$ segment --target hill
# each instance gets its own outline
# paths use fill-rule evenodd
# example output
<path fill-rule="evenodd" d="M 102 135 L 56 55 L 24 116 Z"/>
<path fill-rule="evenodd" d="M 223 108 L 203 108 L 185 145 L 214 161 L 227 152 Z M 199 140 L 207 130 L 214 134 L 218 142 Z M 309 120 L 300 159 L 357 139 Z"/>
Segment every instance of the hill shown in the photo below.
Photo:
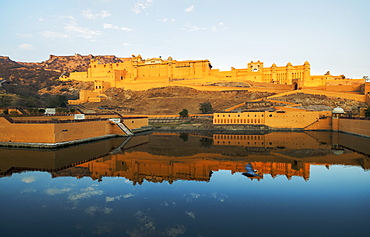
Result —
<path fill-rule="evenodd" d="M 0 107 L 55 107 L 66 106 L 67 99 L 77 99 L 79 90 L 93 88 L 93 82 L 58 81 L 59 76 L 63 73 L 67 74 L 73 71 L 87 71 L 91 59 L 98 59 L 103 63 L 109 63 L 120 62 L 123 60 L 112 55 L 104 56 L 95 56 L 91 55 L 83 56 L 76 54 L 72 56 L 58 56 L 50 55 L 48 60 L 38 63 L 15 62 L 8 57 L 4 57 L 0 56 L 0 78 L 6 81 L 0 84 Z M 239 91 L 205 91 L 193 89 L 187 87 L 171 86 L 173 87 L 155 88 L 144 91 L 134 91 L 112 88 L 105 92 L 107 99 L 99 103 L 85 103 L 80 107 L 90 110 L 101 111 L 113 110 L 128 114 L 177 114 L 184 108 L 189 110 L 189 113 L 199 113 L 199 104 L 205 102 L 210 102 L 215 111 L 222 111 L 237 104 L 256 99 L 266 97 L 272 95 L 272 93 L 263 92 Z M 364 103 L 325 96 L 303 95 L 297 94 L 274 99 L 302 104 L 305 108 L 317 110 L 328 109 L 335 107 L 339 105 L 348 111 L 356 110 L 360 107 L 365 107 Z M 212 85 L 225 87 L 232 86 L 241 86 L 239 82 L 228 82 L 228 84 Z M 242 86 L 252 87 L 252 84 L 245 85 Z"/>

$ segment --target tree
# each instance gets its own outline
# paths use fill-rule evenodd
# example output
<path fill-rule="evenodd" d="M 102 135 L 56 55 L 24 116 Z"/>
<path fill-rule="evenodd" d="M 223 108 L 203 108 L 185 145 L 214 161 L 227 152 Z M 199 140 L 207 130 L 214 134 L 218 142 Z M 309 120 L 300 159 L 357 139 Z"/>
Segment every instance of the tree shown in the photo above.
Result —
<path fill-rule="evenodd" d="M 188 141 L 188 134 L 186 133 L 181 133 L 179 137 L 181 139 L 185 142 L 186 141 Z"/>
<path fill-rule="evenodd" d="M 365 117 L 370 117 L 370 105 L 365 111 Z"/>
<path fill-rule="evenodd" d="M 187 109 L 184 109 L 180 112 L 179 113 L 180 117 L 185 118 L 189 116 L 188 111 Z"/>
<path fill-rule="evenodd" d="M 212 106 L 210 102 L 203 102 L 205 103 L 200 103 L 200 107 L 199 110 L 203 113 L 212 113 L 213 111 L 213 110 Z"/>
<path fill-rule="evenodd" d="M 64 95 L 51 95 L 46 101 L 46 106 L 49 107 L 55 108 L 56 107 L 66 107 L 68 103 L 68 100 L 66 96 Z"/>

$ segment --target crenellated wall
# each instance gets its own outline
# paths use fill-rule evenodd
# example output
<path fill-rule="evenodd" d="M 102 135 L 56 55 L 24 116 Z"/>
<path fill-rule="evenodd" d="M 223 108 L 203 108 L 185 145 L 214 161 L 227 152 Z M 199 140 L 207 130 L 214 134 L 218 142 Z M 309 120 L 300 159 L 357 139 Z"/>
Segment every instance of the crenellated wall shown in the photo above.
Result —
<path fill-rule="evenodd" d="M 199 85 L 214 82 L 247 82 L 271 84 L 271 89 L 279 90 L 278 85 L 288 86 L 287 90 L 294 89 L 300 89 L 306 87 L 319 87 L 324 88 L 327 81 L 341 80 L 343 76 L 332 76 L 329 72 L 324 75 L 312 76 L 310 72 L 310 65 L 307 61 L 302 65 L 297 65 L 293 66 L 290 62 L 285 66 L 277 66 L 273 63 L 271 67 L 264 67 L 264 63 L 259 61 L 247 63 L 247 68 L 237 69 L 233 68 L 229 71 L 221 71 L 218 69 L 213 69 L 209 60 L 191 60 L 181 61 L 173 60 L 170 56 L 167 60 L 160 58 L 143 59 L 140 55 L 129 58 L 120 58 L 120 62 L 110 63 L 102 63 L 96 59 L 92 59 L 86 72 L 72 72 L 69 77 L 61 77 L 60 80 L 67 80 L 90 81 L 94 82 L 94 91 L 81 90 L 79 100 L 73 101 L 69 101 L 70 104 L 78 104 L 86 102 L 101 102 L 104 91 L 111 87 L 118 88 L 123 88 L 133 90 L 145 90 L 157 87 L 163 87 L 171 85 L 174 83 L 184 82 L 188 84 L 195 84 Z M 358 90 L 358 86 L 352 88 L 352 90 Z"/>

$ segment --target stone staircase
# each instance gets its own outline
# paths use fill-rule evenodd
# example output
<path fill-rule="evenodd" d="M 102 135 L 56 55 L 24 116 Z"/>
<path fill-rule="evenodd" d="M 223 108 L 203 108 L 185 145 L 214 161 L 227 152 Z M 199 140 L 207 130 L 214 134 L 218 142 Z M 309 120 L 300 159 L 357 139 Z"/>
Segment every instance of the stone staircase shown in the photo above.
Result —
<path fill-rule="evenodd" d="M 135 135 L 134 134 L 126 125 L 120 122 L 118 123 L 115 124 L 122 130 L 122 131 L 126 133 L 126 135 L 131 136 Z"/>

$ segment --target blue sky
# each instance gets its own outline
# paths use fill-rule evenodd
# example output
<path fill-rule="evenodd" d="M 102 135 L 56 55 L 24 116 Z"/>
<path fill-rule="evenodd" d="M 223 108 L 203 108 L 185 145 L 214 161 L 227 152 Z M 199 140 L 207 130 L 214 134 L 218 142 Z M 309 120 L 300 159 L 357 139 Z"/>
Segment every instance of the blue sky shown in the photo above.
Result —
<path fill-rule="evenodd" d="M 248 62 L 260 60 L 270 67 L 273 62 L 282 67 L 290 62 L 294 65 L 302 65 L 307 59 L 311 64 L 311 74 L 318 75 L 330 70 L 333 75 L 343 74 L 350 78 L 361 78 L 365 75 L 370 75 L 370 0 L 222 0 L 57 0 L 0 0 L 0 55 L 7 56 L 16 61 L 39 62 L 47 60 L 50 54 L 59 55 L 73 55 L 74 53 L 100 55 L 115 55 L 119 57 L 126 57 L 139 54 L 144 58 L 172 56 L 176 60 L 210 59 L 213 68 L 230 71 L 230 67 L 245 68 Z"/>

